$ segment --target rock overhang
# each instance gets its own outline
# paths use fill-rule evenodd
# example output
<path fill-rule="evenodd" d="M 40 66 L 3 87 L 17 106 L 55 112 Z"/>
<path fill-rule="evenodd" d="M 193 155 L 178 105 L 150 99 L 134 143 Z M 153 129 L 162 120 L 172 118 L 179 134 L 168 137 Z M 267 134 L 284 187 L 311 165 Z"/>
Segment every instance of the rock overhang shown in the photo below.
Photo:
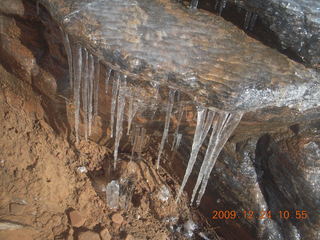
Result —
<path fill-rule="evenodd" d="M 135 86 L 141 86 L 147 82 L 165 85 L 179 90 L 187 95 L 191 101 L 195 101 L 210 108 L 215 108 L 227 111 L 242 111 L 246 112 L 270 106 L 294 108 L 303 111 L 320 106 L 320 75 L 316 70 L 307 68 L 301 64 L 293 61 L 278 52 L 247 36 L 244 32 L 220 17 L 201 10 L 193 10 L 173 1 L 166 0 L 150 1 L 143 0 L 135 1 L 110 1 L 96 0 L 84 1 L 42 0 L 39 2 L 46 7 L 54 18 L 74 42 L 78 42 L 99 57 L 102 61 L 127 75 Z"/>

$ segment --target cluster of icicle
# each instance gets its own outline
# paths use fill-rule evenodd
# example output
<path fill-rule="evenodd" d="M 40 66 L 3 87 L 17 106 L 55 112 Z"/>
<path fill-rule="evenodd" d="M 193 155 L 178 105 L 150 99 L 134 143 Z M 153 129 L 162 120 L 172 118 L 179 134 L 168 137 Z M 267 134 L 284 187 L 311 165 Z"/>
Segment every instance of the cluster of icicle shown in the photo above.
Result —
<path fill-rule="evenodd" d="M 242 118 L 242 113 L 230 113 L 210 110 L 201 106 L 197 106 L 197 122 L 190 157 L 184 178 L 181 187 L 177 196 L 177 202 L 181 195 L 197 159 L 197 156 L 210 130 L 211 134 L 206 152 L 193 193 L 191 203 L 193 202 L 198 191 L 198 195 L 196 203 L 199 204 L 207 185 L 209 177 L 218 156 L 224 145 Z M 75 129 L 76 141 L 79 142 L 79 132 L 80 114 L 81 108 L 83 113 L 84 133 L 86 141 L 91 134 L 93 118 L 98 114 L 100 67 L 99 59 L 84 48 L 80 44 L 76 44 L 71 47 L 68 35 L 64 33 L 64 43 L 68 58 L 70 81 L 70 85 L 73 89 L 75 109 Z M 107 67 L 105 78 L 105 93 L 108 94 L 109 81 L 113 72 L 112 91 L 110 129 L 111 127 L 110 136 L 115 139 L 114 154 L 114 168 L 116 168 L 119 146 L 123 133 L 123 127 L 126 98 L 128 98 L 127 129 L 127 134 L 129 135 L 133 119 L 138 110 L 139 106 L 127 86 L 126 76 L 114 70 L 110 67 Z M 158 153 L 156 164 L 158 170 L 163 150 L 168 138 L 176 90 L 170 88 L 166 110 L 165 125 Z M 146 129 L 137 126 L 133 131 L 132 144 L 132 157 L 135 152 L 141 159 L 141 152 L 146 140 Z M 183 106 L 181 103 L 178 108 L 177 126 L 174 132 L 174 137 L 171 150 L 178 150 L 182 137 L 179 128 L 183 114 Z M 178 100 L 180 95 L 178 91 Z"/>
<path fill-rule="evenodd" d="M 79 44 L 76 44 L 71 47 L 69 38 L 67 34 L 64 34 L 63 38 L 68 60 L 70 85 L 73 90 L 75 109 L 74 113 L 76 142 L 79 143 L 79 134 L 80 114 L 81 108 L 83 113 L 84 130 L 85 140 L 91 135 L 93 118 L 98 115 L 100 67 L 99 59 L 92 54 L 86 49 Z M 128 121 L 127 134 L 129 135 L 133 118 L 139 108 L 132 95 L 127 93 L 128 92 L 126 76 L 114 70 L 110 67 L 107 67 L 105 79 L 105 92 L 107 95 L 108 91 L 109 81 L 113 71 L 112 97 L 111 104 L 110 137 L 115 139 L 114 156 L 114 167 L 115 169 L 118 157 L 118 150 L 123 131 L 124 112 L 126 101 L 126 97 L 129 96 Z M 143 128 L 139 128 L 139 131 L 134 131 L 133 146 L 132 154 L 136 151 L 140 156 L 143 143 L 142 138 L 145 131 Z"/>
<path fill-rule="evenodd" d="M 246 10 L 246 12 L 243 27 L 245 30 L 249 30 L 252 31 L 254 27 L 257 20 L 258 16 L 256 13 L 249 11 Z M 214 7 L 214 9 L 218 14 L 220 16 L 225 8 L 226 8 L 228 0 L 216 0 Z M 199 1 L 200 0 L 191 0 L 190 4 L 190 8 L 196 9 L 198 7 Z M 238 11 L 241 11 L 242 8 L 240 7 L 239 6 Z"/>

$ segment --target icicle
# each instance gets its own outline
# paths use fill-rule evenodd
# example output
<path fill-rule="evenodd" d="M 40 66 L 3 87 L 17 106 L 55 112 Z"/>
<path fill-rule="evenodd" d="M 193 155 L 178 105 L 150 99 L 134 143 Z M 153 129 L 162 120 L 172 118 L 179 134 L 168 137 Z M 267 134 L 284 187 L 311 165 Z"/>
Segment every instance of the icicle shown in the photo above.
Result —
<path fill-rule="evenodd" d="M 99 93 L 99 88 L 100 72 L 100 65 L 99 60 L 94 59 L 96 60 L 94 61 L 95 69 L 95 73 L 94 90 L 94 96 L 93 94 L 94 102 L 94 107 L 93 112 L 94 110 L 94 115 L 97 116 L 98 114 L 98 109 Z"/>
<path fill-rule="evenodd" d="M 36 12 L 38 16 L 40 13 L 40 5 L 39 7 L 40 3 L 40 0 L 37 0 L 36 3 Z"/>
<path fill-rule="evenodd" d="M 133 160 L 133 156 L 136 149 L 137 141 L 138 141 L 138 137 L 140 133 L 140 128 L 136 127 L 133 132 L 133 137 L 132 148 L 131 157 L 131 161 Z"/>
<path fill-rule="evenodd" d="M 215 127 L 212 132 L 207 149 L 206 154 L 199 173 L 195 188 L 194 187 L 191 203 L 193 202 L 196 193 L 199 187 L 201 182 L 201 187 L 199 191 L 197 200 L 195 204 L 199 205 L 205 191 L 211 172 L 220 153 L 228 139 L 232 133 L 238 125 L 242 117 L 242 113 L 230 113 L 228 114 L 222 113 L 217 117 L 217 121 L 214 125 Z"/>
<path fill-rule="evenodd" d="M 72 53 L 70 45 L 69 37 L 67 33 L 64 33 L 62 29 L 61 29 L 63 36 L 63 42 L 66 52 L 68 61 L 69 71 L 69 83 L 71 88 L 73 88 L 73 64 Z"/>
<path fill-rule="evenodd" d="M 120 81 L 120 75 L 118 72 L 117 75 L 114 79 L 113 82 L 112 92 L 111 109 L 111 117 L 110 126 L 111 128 L 110 133 L 111 131 L 110 135 L 111 139 L 113 137 L 114 125 L 114 120 L 115 114 L 116 104 L 118 93 Z"/>
<path fill-rule="evenodd" d="M 105 85 L 105 93 L 107 94 L 108 93 L 108 89 L 109 81 L 111 76 L 112 70 L 112 68 L 108 68 L 110 69 L 106 70 Z"/>
<path fill-rule="evenodd" d="M 93 109 L 93 97 L 94 79 L 94 71 L 95 73 L 94 64 L 94 60 L 92 55 L 90 53 L 89 55 L 88 63 L 89 67 L 89 80 L 88 89 L 89 87 L 88 94 L 88 118 L 89 129 L 88 131 L 90 137 L 92 130 Z"/>
<path fill-rule="evenodd" d="M 256 13 L 252 13 L 252 14 L 249 26 L 249 30 L 252 31 L 254 29 L 258 16 Z"/>
<path fill-rule="evenodd" d="M 161 141 L 159 150 L 158 155 L 156 166 L 157 170 L 159 168 L 161 155 L 164 147 L 165 141 L 166 141 L 169 129 L 170 123 L 171 114 L 174 102 L 174 100 L 175 90 L 170 89 L 168 103 L 166 113 L 165 125 L 163 134 L 162 139 Z"/>
<path fill-rule="evenodd" d="M 117 107 L 117 111 L 116 130 L 115 142 L 114 157 L 114 168 L 115 170 L 118 156 L 118 150 L 120 142 L 122 136 L 123 126 L 123 121 L 125 104 L 125 100 L 126 84 L 126 79 L 124 79 L 122 84 L 120 86 L 118 97 Z"/>
<path fill-rule="evenodd" d="M 130 96 L 129 101 L 128 118 L 128 124 L 127 131 L 127 135 L 129 135 L 132 122 L 132 121 L 134 117 L 137 112 L 138 108 L 138 104 L 135 102 L 134 101 L 134 96 L 132 95 L 133 93 Z"/>
<path fill-rule="evenodd" d="M 190 156 L 185 174 L 180 188 L 176 199 L 176 203 L 178 201 L 181 195 L 189 177 L 196 161 L 197 155 L 201 146 L 201 141 L 203 133 L 206 113 L 206 109 L 198 105 L 197 110 L 197 123 L 195 132 L 193 140 L 192 148 Z"/>
<path fill-rule="evenodd" d="M 184 112 L 183 105 L 180 105 L 178 111 L 178 120 L 176 129 L 174 135 L 174 139 L 173 141 L 171 150 L 173 150 L 175 147 L 177 140 L 177 138 L 179 131 L 180 124 L 182 119 L 183 113 Z"/>
<path fill-rule="evenodd" d="M 145 138 L 146 130 L 145 128 L 141 128 L 139 136 L 137 136 L 137 139 L 135 148 L 135 152 L 138 153 L 138 157 L 139 161 L 141 159 L 141 155 L 143 147 L 143 146 L 145 143 Z"/>
<path fill-rule="evenodd" d="M 244 29 L 247 30 L 249 26 L 252 14 L 252 12 L 248 11 L 246 11 L 246 13 L 244 23 Z"/>
<path fill-rule="evenodd" d="M 190 7 L 190 8 L 195 9 L 196 9 L 198 5 L 198 1 L 200 0 L 191 0 Z"/>
<path fill-rule="evenodd" d="M 88 140 L 88 77 L 89 79 L 88 70 L 88 53 L 86 49 L 84 49 L 84 57 L 83 55 L 84 62 L 83 66 L 82 83 L 81 89 L 82 91 L 82 100 L 84 117 L 84 126 L 85 136 L 85 140 Z"/>
<path fill-rule="evenodd" d="M 80 87 L 82 71 L 82 49 L 80 45 L 76 45 L 75 54 L 74 52 L 75 55 L 73 59 L 77 59 L 77 61 L 74 61 L 74 72 L 75 76 L 74 81 L 74 94 L 75 112 L 75 125 L 76 143 L 80 142 L 79 141 L 79 126 L 80 106 Z"/>
<path fill-rule="evenodd" d="M 227 0 L 221 0 L 220 2 L 219 13 L 218 11 L 219 15 L 221 15 L 223 10 L 225 9 L 227 2 Z"/>
<path fill-rule="evenodd" d="M 175 143 L 174 150 L 177 150 L 179 147 L 181 142 L 182 136 L 182 134 L 177 134 L 176 142 Z"/>

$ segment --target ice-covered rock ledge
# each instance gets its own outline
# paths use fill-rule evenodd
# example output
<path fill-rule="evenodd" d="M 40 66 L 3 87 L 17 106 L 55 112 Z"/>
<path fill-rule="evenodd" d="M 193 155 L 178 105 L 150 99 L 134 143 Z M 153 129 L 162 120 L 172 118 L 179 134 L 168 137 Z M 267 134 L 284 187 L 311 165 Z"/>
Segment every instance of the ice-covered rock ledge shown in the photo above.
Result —
<path fill-rule="evenodd" d="M 320 74 L 314 70 L 306 68 L 301 64 L 295 62 L 249 37 L 241 30 L 219 17 L 201 10 L 192 10 L 185 8 L 180 4 L 167 0 L 150 1 L 144 0 L 132 1 L 126 0 L 122 1 L 114 0 L 109 1 L 99 0 L 80 1 L 62 0 L 41 0 L 40 3 L 45 6 L 69 37 L 72 44 L 79 43 L 107 64 L 127 75 L 134 85 L 153 88 L 154 84 L 158 83 L 177 89 L 188 95 L 191 101 L 195 101 L 208 107 L 229 111 L 250 111 L 270 106 L 286 106 L 304 111 L 320 105 Z"/>

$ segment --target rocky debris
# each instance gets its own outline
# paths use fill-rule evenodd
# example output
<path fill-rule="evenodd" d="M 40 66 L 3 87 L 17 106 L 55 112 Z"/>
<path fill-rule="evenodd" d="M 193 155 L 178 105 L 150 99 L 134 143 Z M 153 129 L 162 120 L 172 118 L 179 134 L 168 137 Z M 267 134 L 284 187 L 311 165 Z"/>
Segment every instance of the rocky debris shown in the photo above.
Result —
<path fill-rule="evenodd" d="M 99 234 L 91 231 L 87 231 L 85 232 L 81 232 L 78 237 L 78 240 L 101 240 Z"/>
<path fill-rule="evenodd" d="M 134 237 L 132 235 L 128 234 L 125 239 L 126 240 L 134 240 Z"/>
<path fill-rule="evenodd" d="M 104 228 L 100 233 L 100 236 L 102 240 L 111 240 L 112 238 L 109 232 L 108 228 Z"/>
<path fill-rule="evenodd" d="M 83 226 L 84 222 L 85 224 L 86 218 L 83 217 L 80 212 L 76 210 L 72 210 L 69 214 L 70 221 L 72 226 L 75 227 L 79 227 Z"/>
<path fill-rule="evenodd" d="M 114 223 L 121 225 L 124 219 L 123 218 L 121 214 L 120 213 L 116 213 L 112 215 L 112 218 L 111 218 Z"/>

